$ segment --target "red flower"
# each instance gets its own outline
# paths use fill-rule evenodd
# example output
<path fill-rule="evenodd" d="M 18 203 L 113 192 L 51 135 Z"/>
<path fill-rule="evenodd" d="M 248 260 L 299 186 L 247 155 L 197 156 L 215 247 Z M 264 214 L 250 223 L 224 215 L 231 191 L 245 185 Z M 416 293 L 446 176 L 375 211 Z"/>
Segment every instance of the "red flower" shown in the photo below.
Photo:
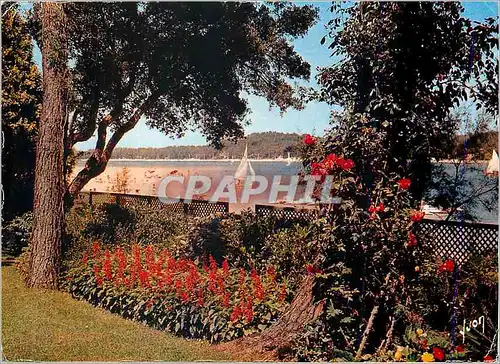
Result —
<path fill-rule="evenodd" d="M 306 267 L 307 272 L 312 274 L 321 273 L 322 271 L 318 268 L 314 266 L 311 264 L 307 264 Z"/>
<path fill-rule="evenodd" d="M 338 161 L 338 157 L 334 154 L 332 153 L 325 157 L 322 164 L 323 164 L 324 168 L 331 169 L 332 169 L 336 166 Z"/>
<path fill-rule="evenodd" d="M 425 339 L 421 342 L 421 346 L 422 350 L 427 350 L 428 346 L 428 342 L 427 339 Z"/>
<path fill-rule="evenodd" d="M 224 272 L 225 275 L 227 275 L 229 271 L 229 265 L 227 259 L 225 259 L 222 264 L 222 268 Z"/>
<path fill-rule="evenodd" d="M 488 355 L 485 355 L 487 356 L 483 356 L 485 357 L 483 358 L 485 362 L 494 362 L 494 358 L 492 356 Z"/>
<path fill-rule="evenodd" d="M 266 270 L 268 276 L 271 281 L 275 281 L 276 273 L 276 272 L 274 268 L 275 267 L 269 266 Z"/>
<path fill-rule="evenodd" d="M 415 222 L 419 222 L 420 221 L 424 218 L 425 214 L 425 212 L 421 211 L 415 211 L 411 216 L 411 221 Z"/>
<path fill-rule="evenodd" d="M 465 350 L 464 345 L 461 344 L 457 346 L 456 349 L 457 353 L 463 353 Z"/>
<path fill-rule="evenodd" d="M 87 266 L 88 260 L 87 252 L 84 252 L 82 258 L 82 262 L 85 266 L 86 264 Z"/>
<path fill-rule="evenodd" d="M 258 275 L 255 269 L 253 267 L 250 272 L 250 276 L 253 280 L 254 279 L 258 278 Z"/>
<path fill-rule="evenodd" d="M 93 269 L 94 271 L 94 275 L 98 286 L 101 286 L 103 282 L 103 280 L 100 274 L 100 267 L 99 269 L 98 265 L 94 265 Z"/>
<path fill-rule="evenodd" d="M 309 146 L 315 144 L 316 140 L 317 139 L 309 134 L 306 134 L 303 139 L 304 144 Z"/>
<path fill-rule="evenodd" d="M 372 206 L 370 206 L 368 210 L 368 212 L 372 214 L 372 213 L 376 212 L 376 207 Z"/>
<path fill-rule="evenodd" d="M 234 322 L 238 321 L 240 317 L 242 312 L 241 311 L 239 306 L 235 306 L 232 311 L 230 318 L 231 321 Z"/>
<path fill-rule="evenodd" d="M 445 354 L 444 350 L 438 347 L 434 347 L 433 350 L 433 355 L 436 360 L 442 362 L 440 361 L 445 361 Z"/>
<path fill-rule="evenodd" d="M 96 242 L 93 243 L 93 255 L 94 259 L 96 259 L 98 254 L 100 251 L 100 243 L 96 241 Z"/>
<path fill-rule="evenodd" d="M 202 306 L 204 305 L 204 301 L 203 292 L 201 289 L 199 289 L 197 295 L 198 297 L 197 302 L 197 306 L 201 307 Z"/>
<path fill-rule="evenodd" d="M 411 180 L 407 178 L 403 178 L 398 181 L 399 187 L 406 190 L 410 187 L 411 183 Z"/>
<path fill-rule="evenodd" d="M 339 164 L 343 170 L 348 170 L 352 169 L 355 165 L 354 161 L 350 159 L 346 159 L 348 160 L 341 160 L 339 163 Z"/>
<path fill-rule="evenodd" d="M 238 283 L 240 286 L 243 285 L 246 279 L 247 272 L 246 274 L 246 272 L 242 267 L 238 276 Z"/>
<path fill-rule="evenodd" d="M 417 239 L 415 235 L 411 232 L 408 235 L 408 240 L 407 247 L 412 247 L 417 245 Z"/>
<path fill-rule="evenodd" d="M 209 257 L 209 265 L 211 266 L 209 266 L 211 270 L 216 270 L 217 268 L 217 264 L 213 257 L 212 256 L 211 254 Z"/>
<path fill-rule="evenodd" d="M 224 307 L 228 307 L 229 305 L 230 298 L 230 294 L 229 292 L 225 292 L 224 296 L 223 297 L 222 306 Z"/>
<path fill-rule="evenodd" d="M 385 211 L 385 207 L 383 203 L 381 203 L 376 207 L 376 211 L 379 212 L 383 212 Z"/>
<path fill-rule="evenodd" d="M 453 261 L 448 259 L 440 266 L 439 271 L 442 272 L 453 272 L 454 268 L 454 263 Z"/>
<path fill-rule="evenodd" d="M 278 300 L 279 302 L 283 302 L 286 299 L 287 295 L 287 289 L 285 285 L 283 285 L 279 295 Z"/>
<path fill-rule="evenodd" d="M 245 315 L 247 322 L 251 322 L 253 319 L 253 309 L 252 305 L 250 301 L 248 301 L 247 304 L 247 306 L 245 310 Z"/>
<path fill-rule="evenodd" d="M 151 287 L 149 280 L 149 273 L 146 271 L 143 270 L 139 272 L 139 277 L 141 286 L 146 287 Z"/>
<path fill-rule="evenodd" d="M 103 265 L 103 270 L 106 280 L 110 280 L 112 279 L 111 260 L 111 256 L 109 250 L 106 250 L 105 253 L 105 259 Z"/>
<path fill-rule="evenodd" d="M 323 176 L 327 175 L 328 172 L 324 165 L 321 163 L 313 162 L 311 165 L 311 174 L 314 176 Z"/>

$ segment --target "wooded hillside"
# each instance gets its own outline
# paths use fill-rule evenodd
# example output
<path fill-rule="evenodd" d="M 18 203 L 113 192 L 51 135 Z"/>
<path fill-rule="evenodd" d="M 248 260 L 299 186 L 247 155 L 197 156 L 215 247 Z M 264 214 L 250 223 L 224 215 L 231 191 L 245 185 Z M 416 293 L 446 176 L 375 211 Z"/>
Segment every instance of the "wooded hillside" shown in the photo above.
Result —
<path fill-rule="evenodd" d="M 243 155 L 246 143 L 248 146 L 248 154 L 249 158 L 258 159 L 269 159 L 276 158 L 280 156 L 287 158 L 289 152 L 292 157 L 298 157 L 302 136 L 295 133 L 264 132 L 250 134 L 245 139 L 240 139 L 237 143 L 229 142 L 224 142 L 224 146 L 222 150 L 217 150 L 208 146 L 171 146 L 160 148 L 117 148 L 114 152 L 113 157 L 119 159 L 187 159 L 191 158 L 200 159 L 221 159 L 230 158 L 239 159 Z M 88 158 L 92 151 L 88 150 L 83 152 L 79 157 L 82 158 Z"/>

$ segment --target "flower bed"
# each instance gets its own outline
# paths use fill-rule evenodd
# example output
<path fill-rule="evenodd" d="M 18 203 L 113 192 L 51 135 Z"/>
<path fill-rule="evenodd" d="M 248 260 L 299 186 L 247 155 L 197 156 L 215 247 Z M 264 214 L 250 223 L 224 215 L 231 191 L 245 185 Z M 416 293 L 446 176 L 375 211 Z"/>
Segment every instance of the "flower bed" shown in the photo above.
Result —
<path fill-rule="evenodd" d="M 174 259 L 167 250 L 157 251 L 151 246 L 144 248 L 134 245 L 129 251 L 119 247 L 112 251 L 102 250 L 99 244 L 95 243 L 91 254 L 84 254 L 80 265 L 68 271 L 65 281 L 66 288 L 76 298 L 86 300 L 97 307 L 101 307 L 126 318 L 141 322 L 156 329 L 165 330 L 187 338 L 199 338 L 208 340 L 213 343 L 230 340 L 247 334 L 264 330 L 275 321 L 278 315 L 286 306 L 289 292 L 286 283 L 276 281 L 274 269 L 270 266 L 262 276 L 254 270 L 232 269 L 226 259 L 220 268 L 211 256 L 208 264 L 201 267 L 193 261 L 184 259 Z"/>

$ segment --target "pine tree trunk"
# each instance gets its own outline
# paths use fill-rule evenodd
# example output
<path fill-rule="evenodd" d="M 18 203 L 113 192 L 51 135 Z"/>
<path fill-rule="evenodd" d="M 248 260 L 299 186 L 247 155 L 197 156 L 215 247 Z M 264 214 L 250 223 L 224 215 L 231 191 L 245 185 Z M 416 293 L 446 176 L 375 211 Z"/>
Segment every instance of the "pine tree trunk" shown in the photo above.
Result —
<path fill-rule="evenodd" d="M 306 325 L 310 323 L 322 313 L 324 306 L 322 302 L 313 303 L 313 296 L 314 276 L 307 276 L 303 281 L 300 286 L 295 297 L 287 310 L 278 318 L 277 322 L 261 333 L 253 336 L 248 336 L 220 345 L 220 349 L 239 353 L 253 360 L 273 360 L 286 358 L 289 356 L 292 342 L 296 335 L 303 332 Z"/>
<path fill-rule="evenodd" d="M 36 155 L 34 203 L 34 223 L 30 246 L 28 285 L 33 287 L 44 288 L 56 288 L 60 262 L 61 245 L 64 222 L 63 202 L 64 188 L 63 164 L 64 142 L 64 124 L 68 92 L 67 45 L 66 19 L 62 3 L 44 2 L 41 5 L 43 88 L 44 92 Z"/>

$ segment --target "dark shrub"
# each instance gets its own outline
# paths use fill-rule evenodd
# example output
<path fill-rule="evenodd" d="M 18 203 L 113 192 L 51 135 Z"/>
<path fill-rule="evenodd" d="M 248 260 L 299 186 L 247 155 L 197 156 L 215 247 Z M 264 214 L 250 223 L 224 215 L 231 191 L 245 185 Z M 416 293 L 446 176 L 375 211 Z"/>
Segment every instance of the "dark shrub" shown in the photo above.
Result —
<path fill-rule="evenodd" d="M 2 247 L 3 253 L 9 254 L 17 257 L 22 252 L 23 248 L 27 247 L 29 242 L 31 232 L 33 217 L 32 212 L 28 212 L 20 216 L 16 217 L 5 225 L 2 229 Z"/>

